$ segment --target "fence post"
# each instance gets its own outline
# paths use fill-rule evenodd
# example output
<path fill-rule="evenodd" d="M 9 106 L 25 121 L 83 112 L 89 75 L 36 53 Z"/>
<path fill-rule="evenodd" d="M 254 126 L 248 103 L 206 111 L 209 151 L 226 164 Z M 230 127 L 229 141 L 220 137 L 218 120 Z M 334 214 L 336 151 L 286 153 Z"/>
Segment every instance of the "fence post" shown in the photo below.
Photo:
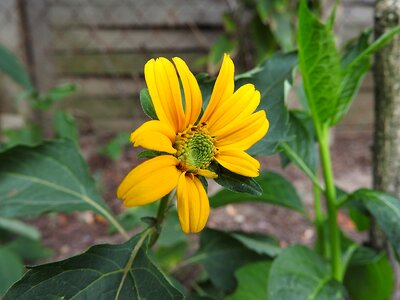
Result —
<path fill-rule="evenodd" d="M 32 81 L 38 90 L 44 92 L 54 85 L 54 74 L 53 53 L 51 44 L 48 11 L 48 0 L 18 0 L 18 5 L 21 23 L 21 31 L 26 58 Z M 51 118 L 51 113 L 44 112 L 35 110 L 31 112 L 32 120 L 41 126 L 45 137 L 50 137 L 52 133 Z"/>

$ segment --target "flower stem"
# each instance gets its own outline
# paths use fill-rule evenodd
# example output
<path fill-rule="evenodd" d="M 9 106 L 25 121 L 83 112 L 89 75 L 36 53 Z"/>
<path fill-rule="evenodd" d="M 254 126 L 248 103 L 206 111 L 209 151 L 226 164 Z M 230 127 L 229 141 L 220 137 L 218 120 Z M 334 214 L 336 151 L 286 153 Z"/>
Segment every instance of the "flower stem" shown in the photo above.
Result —
<path fill-rule="evenodd" d="M 341 257 L 340 234 L 337 219 L 336 191 L 335 186 L 330 154 L 329 143 L 329 129 L 325 126 L 320 132 L 319 130 L 318 138 L 320 146 L 321 163 L 322 165 L 323 173 L 325 184 L 325 192 L 327 203 L 328 219 L 330 239 L 331 257 L 332 275 L 337 281 L 341 281 Z"/>
<path fill-rule="evenodd" d="M 149 247 L 153 246 L 156 242 L 158 239 L 162 229 L 164 221 L 167 215 L 168 211 L 170 207 L 170 204 L 175 196 L 176 191 L 174 190 L 168 194 L 163 197 L 160 201 L 156 218 L 156 225 L 155 223 L 156 230 L 152 235 L 149 245 Z"/>

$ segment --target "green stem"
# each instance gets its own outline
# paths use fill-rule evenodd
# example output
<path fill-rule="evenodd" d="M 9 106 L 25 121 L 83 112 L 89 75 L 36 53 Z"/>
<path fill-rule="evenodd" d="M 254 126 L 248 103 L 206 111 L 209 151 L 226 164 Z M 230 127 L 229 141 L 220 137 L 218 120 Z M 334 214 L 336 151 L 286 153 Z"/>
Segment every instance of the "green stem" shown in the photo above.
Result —
<path fill-rule="evenodd" d="M 150 247 L 154 245 L 158 239 L 160 234 L 166 217 L 170 206 L 170 204 L 175 196 L 176 193 L 175 189 L 168 194 L 163 197 L 160 201 L 160 202 L 156 218 L 156 225 L 155 223 L 156 230 L 153 234 L 150 241 L 149 246 Z"/>
<path fill-rule="evenodd" d="M 150 227 L 141 233 L 141 237 L 140 238 L 132 250 L 130 257 L 127 263 L 124 268 L 123 272 L 123 276 L 117 291 L 115 299 L 119 299 L 119 296 L 127 276 L 128 272 L 131 270 L 133 262 L 139 251 L 139 250 L 148 236 L 154 232 L 154 227 Z"/>
<path fill-rule="evenodd" d="M 332 275 L 334 279 L 341 281 L 341 257 L 340 234 L 337 221 L 336 189 L 335 188 L 334 179 L 331 161 L 329 145 L 329 130 L 326 126 L 319 131 L 318 137 L 320 146 L 321 161 L 325 183 L 325 192 L 327 203 L 328 219 L 330 238 L 331 255 Z"/>
<path fill-rule="evenodd" d="M 324 216 L 322 211 L 321 202 L 321 196 L 320 198 L 321 191 L 319 187 L 315 184 L 313 184 L 314 204 L 315 215 L 315 219 L 314 224 L 315 222 L 317 236 L 316 241 L 316 248 L 317 252 L 324 255 L 326 254 L 325 243 L 324 230 L 323 226 L 324 220 Z"/>
<path fill-rule="evenodd" d="M 279 146 L 282 151 L 308 176 L 315 186 L 316 184 L 320 190 L 324 190 L 323 185 L 322 187 L 317 177 L 313 171 L 309 168 L 303 160 L 290 146 L 290 145 L 285 142 L 281 142 Z"/>
<path fill-rule="evenodd" d="M 110 212 L 90 198 L 86 196 L 82 197 L 83 200 L 89 203 L 97 209 L 117 230 L 125 239 L 125 240 L 129 240 L 130 238 L 128 234 L 119 222 L 115 219 L 113 215 L 109 213 Z"/>

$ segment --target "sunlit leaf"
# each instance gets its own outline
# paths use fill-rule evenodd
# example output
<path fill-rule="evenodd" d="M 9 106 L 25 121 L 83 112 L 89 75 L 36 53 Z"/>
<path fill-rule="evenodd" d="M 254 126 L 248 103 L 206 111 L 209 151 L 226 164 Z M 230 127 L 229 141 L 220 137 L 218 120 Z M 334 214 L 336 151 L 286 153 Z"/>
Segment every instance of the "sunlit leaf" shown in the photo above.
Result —
<path fill-rule="evenodd" d="M 302 77 L 309 106 L 314 119 L 319 125 L 331 123 L 336 113 L 340 81 L 340 62 L 339 55 L 336 49 L 334 35 L 331 26 L 323 24 L 318 20 L 308 8 L 305 0 L 300 1 L 298 38 L 299 56 L 299 61 Z"/>

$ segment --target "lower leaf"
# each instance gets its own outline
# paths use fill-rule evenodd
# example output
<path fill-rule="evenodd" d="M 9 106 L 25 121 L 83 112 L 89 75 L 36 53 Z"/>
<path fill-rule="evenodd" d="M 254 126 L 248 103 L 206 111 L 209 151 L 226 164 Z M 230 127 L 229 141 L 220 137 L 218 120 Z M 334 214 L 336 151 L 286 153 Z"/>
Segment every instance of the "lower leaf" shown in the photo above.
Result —
<path fill-rule="evenodd" d="M 329 266 L 323 259 L 309 249 L 303 246 L 292 246 L 281 253 L 273 263 L 270 271 L 268 289 L 268 299 L 279 300 L 341 300 L 345 299 L 345 294 L 344 287 L 338 282 L 332 279 Z"/>
<path fill-rule="evenodd" d="M 17 283 L 13 285 L 5 296 L 4 300 L 11 299 L 46 299 L 51 298 L 72 299 L 183 299 L 184 297 L 168 280 L 162 272 L 152 263 L 147 255 L 146 246 L 141 247 L 135 255 L 133 248 L 140 242 L 141 236 L 140 233 L 124 244 L 118 245 L 96 245 L 83 253 L 65 260 L 33 267 Z"/>

